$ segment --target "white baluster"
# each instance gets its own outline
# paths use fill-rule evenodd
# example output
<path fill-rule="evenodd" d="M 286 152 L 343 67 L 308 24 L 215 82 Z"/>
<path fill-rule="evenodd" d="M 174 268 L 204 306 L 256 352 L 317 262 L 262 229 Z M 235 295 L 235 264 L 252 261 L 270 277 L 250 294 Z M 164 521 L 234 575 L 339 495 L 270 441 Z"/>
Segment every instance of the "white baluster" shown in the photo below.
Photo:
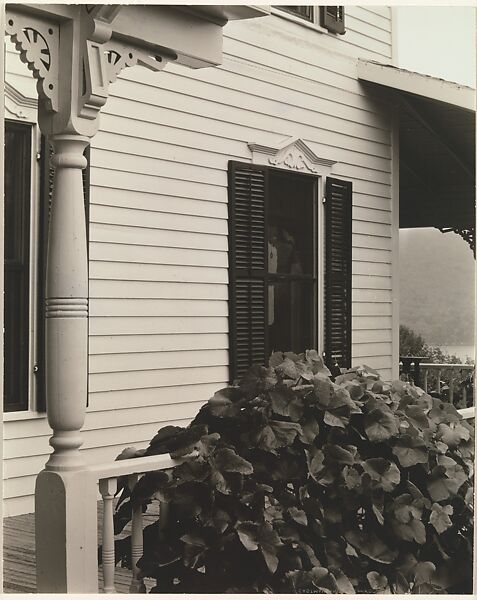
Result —
<path fill-rule="evenodd" d="M 103 500 L 103 506 L 104 510 L 103 517 L 102 546 L 102 559 L 104 586 L 103 593 L 116 593 L 114 584 L 115 572 L 115 556 L 114 535 L 113 512 L 113 505 L 114 495 L 117 489 L 117 478 L 100 479 L 99 487 Z"/>
<path fill-rule="evenodd" d="M 427 394 L 428 388 L 428 369 L 424 369 L 424 373 L 423 382 L 424 390 Z"/>
<path fill-rule="evenodd" d="M 455 370 L 452 367 L 450 370 L 449 395 L 449 401 L 451 404 L 453 403 L 454 393 Z"/>
<path fill-rule="evenodd" d="M 132 572 L 132 578 L 129 590 L 130 593 L 145 593 L 146 591 L 145 585 L 143 580 L 140 576 L 140 570 L 137 565 L 137 562 L 141 557 L 143 553 L 143 528 L 142 507 L 138 506 L 132 510 L 131 552 Z M 128 485 L 131 492 L 139 478 L 138 474 L 134 474 L 128 477 Z"/>
<path fill-rule="evenodd" d="M 441 392 L 441 371 L 442 370 L 438 369 L 437 374 L 437 385 L 436 390 L 439 395 Z"/>

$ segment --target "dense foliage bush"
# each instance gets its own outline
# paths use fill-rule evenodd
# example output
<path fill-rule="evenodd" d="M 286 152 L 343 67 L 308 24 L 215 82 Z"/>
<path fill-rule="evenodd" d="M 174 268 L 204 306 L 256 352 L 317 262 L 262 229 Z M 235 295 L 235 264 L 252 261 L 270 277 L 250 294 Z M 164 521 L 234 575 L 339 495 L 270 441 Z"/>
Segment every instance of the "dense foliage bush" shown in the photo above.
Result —
<path fill-rule="evenodd" d="M 120 531 L 131 516 L 131 506 L 145 506 L 154 497 L 168 503 L 168 519 L 162 528 L 158 522 L 146 527 L 144 554 L 138 563 L 144 575 L 158 580 L 152 592 L 275 592 L 350 593 L 354 592 L 435 593 L 446 592 L 472 593 L 473 429 L 452 407 L 406 382 L 384 383 L 376 371 L 366 367 L 351 370 L 331 381 L 328 370 L 314 350 L 303 355 L 273 353 L 267 367 L 253 367 L 237 385 L 218 391 L 201 410 L 188 428 L 168 426 L 160 430 L 145 451 L 127 452 L 124 456 L 163 454 L 186 457 L 183 463 L 165 472 L 155 472 L 142 477 L 130 496 L 125 488 L 116 509 L 116 532 Z M 125 542 L 117 546 L 117 559 L 125 558 Z"/>

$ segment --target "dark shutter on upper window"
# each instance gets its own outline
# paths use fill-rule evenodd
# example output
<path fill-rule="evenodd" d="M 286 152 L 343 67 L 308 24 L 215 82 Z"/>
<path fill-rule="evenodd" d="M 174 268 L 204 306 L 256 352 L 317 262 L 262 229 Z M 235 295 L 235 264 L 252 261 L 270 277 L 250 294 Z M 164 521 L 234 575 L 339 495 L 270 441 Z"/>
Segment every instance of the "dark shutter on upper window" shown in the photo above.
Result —
<path fill-rule="evenodd" d="M 320 25 L 325 28 L 329 31 L 334 33 L 343 34 L 345 33 L 344 13 L 344 6 L 320 6 Z"/>
<path fill-rule="evenodd" d="M 266 357 L 267 292 L 266 287 L 267 260 L 266 247 L 266 213 L 267 175 L 266 169 L 253 165 L 230 161 L 229 166 L 229 304 L 230 359 L 230 381 L 239 377 L 253 364 L 264 364 Z"/>
<path fill-rule="evenodd" d="M 351 304 L 352 282 L 352 183 L 328 177 L 326 181 L 325 224 L 326 245 L 325 250 L 325 357 L 327 365 L 336 373 L 337 366 L 349 368 L 351 364 Z"/>

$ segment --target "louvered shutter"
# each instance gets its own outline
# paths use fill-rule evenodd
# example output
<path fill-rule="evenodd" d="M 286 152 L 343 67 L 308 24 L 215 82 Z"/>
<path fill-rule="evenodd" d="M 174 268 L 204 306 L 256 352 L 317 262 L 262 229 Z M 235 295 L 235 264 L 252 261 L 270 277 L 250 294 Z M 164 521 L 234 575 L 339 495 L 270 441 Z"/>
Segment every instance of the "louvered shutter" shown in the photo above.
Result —
<path fill-rule="evenodd" d="M 44 302 L 46 290 L 46 269 L 48 232 L 51 210 L 54 170 L 50 163 L 53 152 L 52 147 L 42 134 L 40 146 L 40 164 L 39 168 L 40 176 L 40 214 L 38 248 L 39 265 L 38 290 L 37 347 L 37 360 L 36 369 L 37 391 L 36 407 L 38 411 L 46 411 L 45 363 L 44 353 L 45 341 L 45 306 Z M 89 241 L 90 159 L 90 146 L 88 145 L 83 153 L 88 162 L 87 167 L 82 171 L 87 239 Z M 89 255 L 89 243 L 87 249 Z"/>
<path fill-rule="evenodd" d="M 345 34 L 344 11 L 344 6 L 320 6 L 320 22 L 321 26 L 326 28 L 329 32 L 340 34 Z"/>
<path fill-rule="evenodd" d="M 266 241 L 266 211 L 267 177 L 266 169 L 253 165 L 230 161 L 229 166 L 229 326 L 230 350 L 230 381 L 239 377 L 253 364 L 264 364 L 266 355 L 267 292 L 266 283 L 267 264 Z"/>
<path fill-rule="evenodd" d="M 334 374 L 339 373 L 337 366 L 349 368 L 351 364 L 351 304 L 352 282 L 352 183 L 332 178 L 326 178 L 325 225 L 325 358 L 328 366 Z"/>

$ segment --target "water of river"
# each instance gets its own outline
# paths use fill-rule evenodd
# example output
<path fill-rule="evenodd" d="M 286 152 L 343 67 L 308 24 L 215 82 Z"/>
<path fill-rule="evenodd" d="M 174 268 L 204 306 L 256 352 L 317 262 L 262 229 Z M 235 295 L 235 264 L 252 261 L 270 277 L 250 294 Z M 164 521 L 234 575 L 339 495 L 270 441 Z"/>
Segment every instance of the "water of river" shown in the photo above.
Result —
<path fill-rule="evenodd" d="M 468 357 L 475 361 L 475 346 L 461 346 L 457 345 L 455 346 L 445 345 L 441 345 L 435 344 L 440 347 L 442 351 L 446 352 L 451 355 L 454 355 L 460 358 L 464 363 Z"/>

